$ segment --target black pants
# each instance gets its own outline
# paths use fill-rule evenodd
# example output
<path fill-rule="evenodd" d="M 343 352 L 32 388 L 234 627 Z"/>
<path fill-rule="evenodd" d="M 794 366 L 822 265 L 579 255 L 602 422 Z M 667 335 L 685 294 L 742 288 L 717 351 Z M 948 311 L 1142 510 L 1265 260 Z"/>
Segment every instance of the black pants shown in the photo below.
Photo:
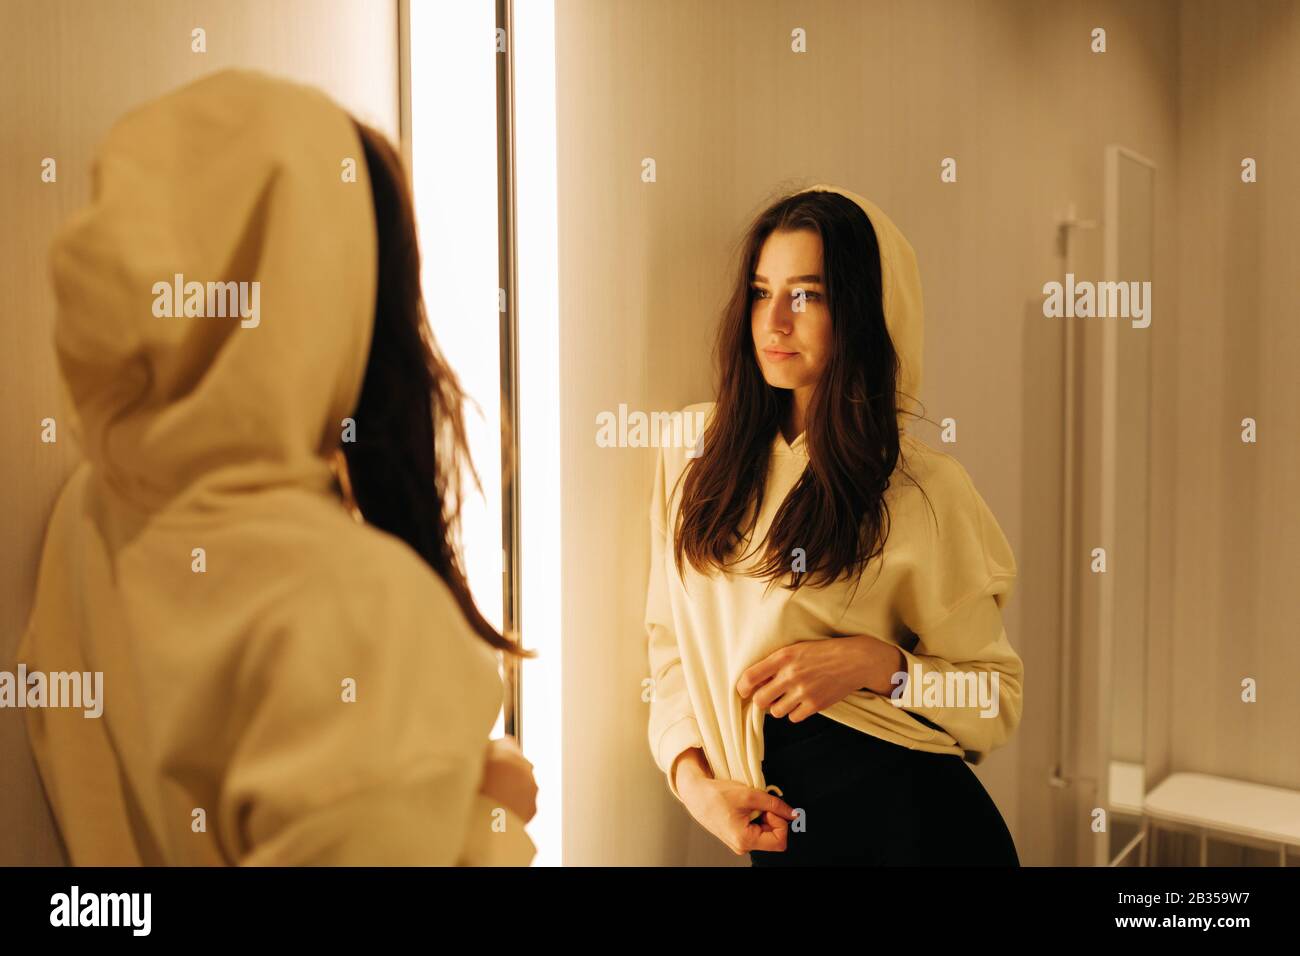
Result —
<path fill-rule="evenodd" d="M 780 788 L 784 802 L 803 811 L 801 833 L 792 822 L 785 852 L 750 851 L 752 866 L 864 865 L 913 865 L 926 866 L 969 865 L 1020 866 L 1015 844 L 994 802 L 961 756 L 912 750 L 853 729 L 819 714 L 796 723 L 767 714 L 764 721 L 765 751 L 763 770 L 767 783 Z"/>

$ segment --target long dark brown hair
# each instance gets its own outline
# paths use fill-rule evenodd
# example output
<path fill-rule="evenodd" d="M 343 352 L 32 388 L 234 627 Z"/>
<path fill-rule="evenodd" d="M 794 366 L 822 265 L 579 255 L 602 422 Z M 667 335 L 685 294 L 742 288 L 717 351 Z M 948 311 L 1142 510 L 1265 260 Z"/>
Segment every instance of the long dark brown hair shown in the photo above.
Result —
<path fill-rule="evenodd" d="M 462 410 L 465 397 L 456 375 L 444 359 L 429 328 L 420 285 L 420 257 L 412 202 L 403 164 L 384 134 L 354 120 L 369 171 L 378 240 L 378 263 L 373 335 L 359 401 L 352 416 L 357 423 L 355 441 L 343 443 L 353 497 L 366 522 L 407 542 L 445 582 L 473 631 L 495 648 L 519 657 L 537 656 L 501 634 L 482 616 L 471 596 L 459 554 L 461 466 L 467 467 L 477 485 L 478 477 L 468 452 Z"/>
<path fill-rule="evenodd" d="M 699 453 L 686 470 L 675 532 L 675 557 L 680 575 L 685 557 L 699 573 L 730 569 L 749 555 L 734 555 L 738 546 L 753 535 L 762 506 L 770 449 L 794 399 L 792 390 L 771 387 L 763 376 L 754 347 L 751 318 L 753 276 L 763 243 L 775 231 L 812 230 L 822 238 L 824 276 L 834 344 L 806 416 L 805 440 L 809 464 L 774 516 L 760 555 L 745 573 L 773 583 L 789 574 L 788 589 L 832 583 L 842 576 L 859 576 L 887 541 L 889 514 L 883 497 L 901 457 L 896 390 L 900 363 L 887 329 L 882 302 L 882 274 L 877 236 L 867 215 L 853 200 L 833 192 L 797 192 L 773 203 L 756 218 L 741 241 L 736 283 L 720 324 L 715 351 L 717 403 Z M 794 549 L 803 549 L 804 570 L 794 571 Z"/>

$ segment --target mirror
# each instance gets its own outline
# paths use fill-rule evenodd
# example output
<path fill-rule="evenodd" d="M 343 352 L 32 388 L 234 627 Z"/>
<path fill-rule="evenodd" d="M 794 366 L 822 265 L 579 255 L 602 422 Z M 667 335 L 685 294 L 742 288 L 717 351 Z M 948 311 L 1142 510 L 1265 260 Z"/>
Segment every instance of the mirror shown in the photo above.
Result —
<path fill-rule="evenodd" d="M 1109 839 L 1107 863 L 1131 864 L 1146 786 L 1144 737 L 1147 711 L 1148 579 L 1150 486 L 1151 370 L 1150 324 L 1155 296 L 1148 296 L 1144 306 L 1152 311 L 1137 326 L 1127 320 L 1108 323 L 1105 346 L 1103 440 L 1104 460 L 1102 515 L 1108 541 L 1108 574 L 1102 599 L 1109 661 L 1103 656 L 1102 714 L 1109 725 L 1102 737 Z M 1124 147 L 1111 145 L 1106 153 L 1106 209 L 1104 247 L 1106 279 L 1126 283 L 1153 282 L 1155 165 Z"/>

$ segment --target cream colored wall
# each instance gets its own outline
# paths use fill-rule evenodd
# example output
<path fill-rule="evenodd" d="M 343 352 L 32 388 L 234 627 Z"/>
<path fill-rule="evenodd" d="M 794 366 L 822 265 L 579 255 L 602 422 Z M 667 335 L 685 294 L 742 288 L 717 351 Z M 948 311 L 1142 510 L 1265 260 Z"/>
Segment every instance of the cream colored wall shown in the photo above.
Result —
<path fill-rule="evenodd" d="M 54 304 L 47 278 L 45 251 L 59 223 L 89 199 L 89 163 L 94 146 L 118 116 L 133 106 L 213 70 L 233 66 L 254 67 L 320 86 L 358 116 L 396 138 L 398 131 L 397 3 L 393 0 L 220 0 L 29 0 L 4 0 L 0 35 L 0 115 L 4 116 L 3 147 L 0 151 L 0 208 L 4 215 L 0 244 L 0 312 L 6 341 L 0 383 L 0 487 L 4 487 L 4 534 L 0 542 L 0 659 L 7 670 L 30 608 L 43 529 L 60 484 L 78 457 L 66 429 L 54 446 L 39 442 L 41 418 L 61 416 L 51 338 Z M 0 865 L 60 862 L 61 856 L 27 746 L 21 711 L 0 710 L 0 817 L 6 828 L 0 844 Z M 197 26 L 207 30 L 207 53 L 191 53 L 190 33 Z M 57 183 L 40 182 L 42 158 L 57 160 Z"/>
<path fill-rule="evenodd" d="M 1300 725 L 1300 604 L 1294 595 L 1300 540 L 1300 326 L 1297 322 L 1300 197 L 1295 185 L 1295 159 L 1300 146 L 1300 5 L 1246 1 L 1228 6 L 1189 0 L 1181 8 L 1179 85 L 1180 103 L 1179 265 L 1184 294 L 1173 339 L 1178 379 L 1176 411 L 1168 426 L 1177 443 L 1176 478 L 1166 485 L 1177 520 L 1169 554 L 1174 595 L 1169 636 L 1160 661 L 1167 672 L 1166 753 L 1160 772 L 1199 771 L 1300 790 L 1300 758 L 1294 732 Z M 1276 853 L 1220 849 L 1208 862 L 1276 864 Z M 1242 158 L 1256 159 L 1260 182 L 1248 186 L 1240 180 Z M 1258 444 L 1240 442 L 1241 419 L 1258 420 Z M 1258 703 L 1241 703 L 1241 681 L 1249 676 L 1258 682 Z"/>
<path fill-rule="evenodd" d="M 741 229 L 780 190 L 826 180 L 863 192 L 891 214 L 919 253 L 928 317 L 924 400 L 931 419 L 957 418 L 959 443 L 948 447 L 968 468 L 1015 548 L 1022 575 L 1007 617 L 1008 633 L 1027 664 L 1025 711 L 1017 737 L 977 769 L 1010 824 L 1025 864 L 1070 863 L 1080 851 L 1093 795 L 1051 790 L 1046 782 L 1055 757 L 1059 574 L 1061 325 L 1043 318 L 1041 286 L 1061 271 L 1054 244 L 1057 218 L 1074 199 L 1082 218 L 1101 218 L 1103 145 L 1118 140 L 1159 163 L 1157 269 L 1174 283 L 1173 219 L 1177 59 L 1176 7 L 1162 4 L 989 2 L 718 2 L 561 0 L 557 13 L 564 521 L 566 864 L 744 863 L 695 826 L 671 798 L 649 756 L 639 684 L 646 672 L 641 617 L 647 566 L 645 510 L 654 461 L 652 450 L 596 448 L 594 416 L 623 402 L 636 409 L 673 409 L 711 396 L 708 350 Z M 1101 266 L 1101 236 L 1081 235 L 1075 271 L 1096 274 Z M 1159 430 L 1156 480 L 1168 487 L 1173 436 Z M 948 155 L 958 159 L 958 183 L 939 182 L 939 162 Z M 1089 53 L 1089 30 L 1107 28 L 1109 53 Z M 1160 503 L 1153 534 L 1170 534 L 1171 505 Z M 790 30 L 806 28 L 809 53 L 790 53 Z M 657 160 L 657 183 L 640 182 L 642 157 Z M 1156 411 L 1167 425 L 1175 400 L 1165 392 Z M 1156 358 L 1159 379 L 1169 382 L 1171 354 Z M 925 439 L 937 445 L 937 430 L 923 425 Z"/>

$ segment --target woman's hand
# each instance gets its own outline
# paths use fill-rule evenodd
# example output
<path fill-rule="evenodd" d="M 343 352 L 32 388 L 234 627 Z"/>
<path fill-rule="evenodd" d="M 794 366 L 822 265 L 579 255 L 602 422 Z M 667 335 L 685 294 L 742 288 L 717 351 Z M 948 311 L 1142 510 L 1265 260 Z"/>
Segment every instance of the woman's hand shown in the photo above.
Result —
<path fill-rule="evenodd" d="M 898 646 L 867 635 L 798 642 L 778 649 L 744 671 L 737 685 L 737 691 L 743 699 L 753 696 L 753 703 L 776 717 L 787 717 L 794 723 L 823 710 L 855 691 L 864 688 L 883 695 L 891 693 L 893 674 L 905 670 L 905 660 Z"/>
<path fill-rule="evenodd" d="M 783 852 L 787 849 L 789 822 L 795 818 L 794 812 L 784 801 L 772 794 L 753 789 L 742 783 L 711 778 L 703 769 L 700 762 L 682 757 L 674 767 L 678 792 L 684 804 L 696 821 L 738 855 L 743 855 L 752 850 Z M 764 812 L 751 823 L 750 818 L 756 809 Z"/>
<path fill-rule="evenodd" d="M 533 776 L 533 766 L 523 754 L 514 738 L 509 736 L 488 741 L 488 750 L 479 792 L 493 798 L 527 823 L 535 816 L 538 787 Z"/>

